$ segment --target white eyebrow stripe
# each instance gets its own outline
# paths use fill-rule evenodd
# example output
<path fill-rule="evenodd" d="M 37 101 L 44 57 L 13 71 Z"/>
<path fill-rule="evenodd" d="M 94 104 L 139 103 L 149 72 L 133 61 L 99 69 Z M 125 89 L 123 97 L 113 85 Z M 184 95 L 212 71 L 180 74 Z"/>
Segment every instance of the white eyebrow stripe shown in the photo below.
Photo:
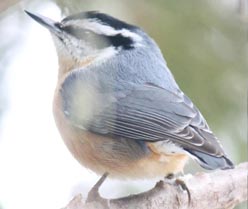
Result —
<path fill-rule="evenodd" d="M 83 20 L 73 20 L 69 21 L 64 25 L 73 25 L 79 28 L 83 27 L 82 26 L 82 24 L 84 28 L 92 31 L 98 34 L 106 35 L 109 36 L 113 36 L 119 34 L 120 34 L 125 37 L 131 38 L 135 41 L 137 42 L 141 42 L 143 38 L 136 33 L 129 31 L 131 30 L 125 29 L 117 30 L 112 27 L 108 25 L 105 25 L 100 22 L 97 22 L 96 19 L 85 19 Z"/>

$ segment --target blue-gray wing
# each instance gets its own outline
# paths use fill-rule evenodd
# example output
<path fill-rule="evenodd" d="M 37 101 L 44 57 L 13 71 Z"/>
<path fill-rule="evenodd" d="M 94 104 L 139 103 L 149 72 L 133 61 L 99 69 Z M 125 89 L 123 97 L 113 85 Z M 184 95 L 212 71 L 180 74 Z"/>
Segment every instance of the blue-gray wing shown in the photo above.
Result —
<path fill-rule="evenodd" d="M 173 143 L 197 158 L 202 166 L 209 169 L 222 168 L 228 168 L 232 167 L 231 161 L 227 159 L 223 150 L 218 141 L 209 128 L 206 122 L 200 113 L 187 96 L 186 96 L 179 90 L 175 93 L 151 84 L 145 84 L 137 86 L 126 85 L 126 90 L 115 89 L 111 87 L 102 89 L 104 88 L 95 87 L 91 84 L 83 86 L 80 81 L 80 85 L 71 87 L 69 92 L 67 86 L 62 89 L 62 94 L 64 98 L 64 111 L 72 124 L 80 128 L 86 129 L 97 134 L 111 137 L 116 139 L 123 138 L 153 142 L 161 141 L 165 140 Z"/>

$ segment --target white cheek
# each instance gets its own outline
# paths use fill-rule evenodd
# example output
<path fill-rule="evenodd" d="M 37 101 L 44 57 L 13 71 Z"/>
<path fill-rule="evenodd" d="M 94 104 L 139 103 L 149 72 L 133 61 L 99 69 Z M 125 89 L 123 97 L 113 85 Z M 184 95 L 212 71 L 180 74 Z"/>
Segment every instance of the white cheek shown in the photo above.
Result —
<path fill-rule="evenodd" d="M 56 49 L 58 55 L 61 56 L 65 57 L 69 55 L 68 50 L 67 51 L 64 45 L 61 41 L 62 40 L 59 40 L 57 36 L 53 35 L 52 36 Z"/>
<path fill-rule="evenodd" d="M 79 41 L 73 37 L 72 36 L 69 38 L 64 37 L 62 42 L 59 38 L 54 35 L 53 34 L 53 38 L 58 55 L 64 57 L 72 57 L 73 59 L 80 60 L 89 55 L 93 52 L 92 48 L 88 46 L 88 44 L 82 41 Z"/>
<path fill-rule="evenodd" d="M 95 65 L 98 65 L 112 57 L 119 52 L 118 51 L 118 50 L 113 47 L 110 47 L 106 48 L 100 51 L 96 57 L 95 61 Z"/>

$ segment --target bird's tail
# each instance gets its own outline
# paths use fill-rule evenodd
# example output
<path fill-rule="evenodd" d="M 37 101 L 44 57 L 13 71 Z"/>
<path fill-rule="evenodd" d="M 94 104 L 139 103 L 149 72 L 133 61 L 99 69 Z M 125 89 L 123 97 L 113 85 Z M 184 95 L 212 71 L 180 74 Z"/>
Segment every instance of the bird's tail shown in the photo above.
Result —
<path fill-rule="evenodd" d="M 225 156 L 224 155 L 220 157 L 212 156 L 208 154 L 203 153 L 199 151 L 193 150 L 185 150 L 195 157 L 196 159 L 203 168 L 211 170 L 218 169 L 229 169 L 234 168 L 234 165 L 232 161 Z"/>

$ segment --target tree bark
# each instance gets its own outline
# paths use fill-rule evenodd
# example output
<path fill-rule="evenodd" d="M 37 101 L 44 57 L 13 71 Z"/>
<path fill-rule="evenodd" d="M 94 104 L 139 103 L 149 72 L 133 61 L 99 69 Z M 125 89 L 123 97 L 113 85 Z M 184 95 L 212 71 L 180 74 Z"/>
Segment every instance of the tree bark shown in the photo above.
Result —
<path fill-rule="evenodd" d="M 111 199 L 95 202 L 85 203 L 85 202 L 81 195 L 76 196 L 64 209 L 104 209 L 108 208 L 113 209 L 185 209 L 228 209 L 234 208 L 238 204 L 247 200 L 247 188 L 248 162 L 238 165 L 235 169 L 225 170 L 219 170 L 209 173 L 198 173 L 193 176 L 191 175 L 187 175 L 179 178 L 184 181 L 190 191 L 191 199 L 189 203 L 187 192 L 183 191 L 178 185 L 162 181 L 158 182 L 154 188 L 146 192 L 117 199 Z"/>

